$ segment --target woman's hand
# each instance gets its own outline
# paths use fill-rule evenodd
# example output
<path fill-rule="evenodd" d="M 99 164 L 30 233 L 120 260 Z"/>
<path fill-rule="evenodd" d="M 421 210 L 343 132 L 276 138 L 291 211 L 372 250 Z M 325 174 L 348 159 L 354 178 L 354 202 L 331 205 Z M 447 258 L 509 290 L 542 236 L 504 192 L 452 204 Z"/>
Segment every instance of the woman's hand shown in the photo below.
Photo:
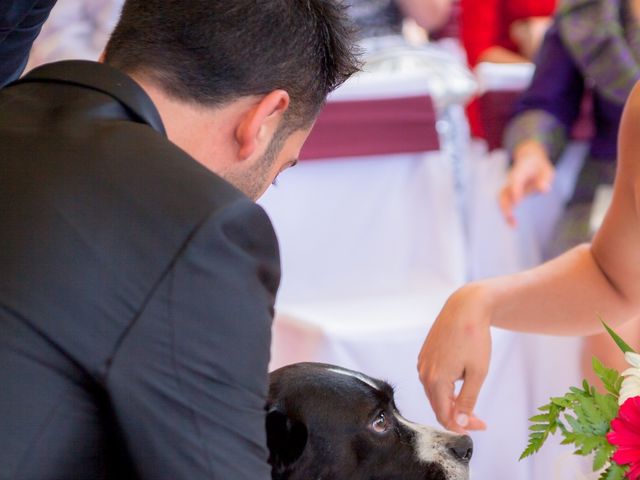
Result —
<path fill-rule="evenodd" d="M 488 371 L 491 350 L 490 323 L 490 299 L 486 289 L 480 283 L 467 285 L 455 292 L 448 300 L 431 329 L 421 350 L 418 361 L 418 369 L 423 386 L 438 420 L 445 428 L 462 433 L 468 430 L 480 430 L 486 428 L 485 424 L 473 414 L 479 392 Z M 455 383 L 458 379 L 464 381 L 459 395 L 455 396 Z"/>
<path fill-rule="evenodd" d="M 508 173 L 506 181 L 499 194 L 499 205 L 505 219 L 512 227 L 517 224 L 513 210 L 526 196 L 536 193 L 545 193 L 549 191 L 555 174 L 555 169 L 542 145 L 536 141 L 527 141 L 518 146 L 514 152 L 514 164 Z"/>

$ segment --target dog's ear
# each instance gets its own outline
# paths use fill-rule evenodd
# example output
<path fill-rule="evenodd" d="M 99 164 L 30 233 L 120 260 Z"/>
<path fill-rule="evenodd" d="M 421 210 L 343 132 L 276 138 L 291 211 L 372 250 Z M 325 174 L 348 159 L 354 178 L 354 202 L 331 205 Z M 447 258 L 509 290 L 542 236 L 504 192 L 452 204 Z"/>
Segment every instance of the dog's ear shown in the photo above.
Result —
<path fill-rule="evenodd" d="M 306 426 L 301 422 L 289 418 L 283 410 L 276 407 L 271 407 L 268 411 L 266 419 L 267 444 L 270 452 L 269 461 L 273 469 L 274 475 L 281 473 L 288 469 L 302 454 L 306 446 L 308 437 L 308 432 Z"/>

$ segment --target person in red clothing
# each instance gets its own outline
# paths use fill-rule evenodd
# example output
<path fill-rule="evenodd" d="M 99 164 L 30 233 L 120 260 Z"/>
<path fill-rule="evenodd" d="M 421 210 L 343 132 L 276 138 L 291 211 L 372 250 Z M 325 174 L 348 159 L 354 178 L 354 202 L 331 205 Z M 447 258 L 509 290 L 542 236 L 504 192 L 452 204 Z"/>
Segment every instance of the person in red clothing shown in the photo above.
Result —
<path fill-rule="evenodd" d="M 475 67 L 479 62 L 510 63 L 531 62 L 549 25 L 558 0 L 461 0 L 460 30 L 462 42 L 465 49 L 470 67 Z M 477 104 L 474 102 L 467 108 L 473 135 L 477 137 L 484 137 Z"/>
<path fill-rule="evenodd" d="M 511 63 L 531 61 L 534 54 L 540 44 L 556 6 L 556 0 L 462 0 L 461 27 L 462 41 L 468 57 L 469 63 L 472 67 L 483 61 L 499 63 Z"/>

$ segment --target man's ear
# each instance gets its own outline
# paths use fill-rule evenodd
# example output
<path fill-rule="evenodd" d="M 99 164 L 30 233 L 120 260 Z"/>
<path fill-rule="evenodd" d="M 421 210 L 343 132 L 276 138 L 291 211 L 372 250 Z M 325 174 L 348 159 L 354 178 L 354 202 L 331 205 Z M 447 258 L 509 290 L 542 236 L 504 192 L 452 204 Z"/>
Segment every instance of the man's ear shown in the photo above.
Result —
<path fill-rule="evenodd" d="M 274 90 L 263 97 L 245 113 L 235 132 L 236 137 L 239 147 L 238 155 L 241 160 L 245 160 L 249 158 L 259 150 L 261 143 L 265 143 L 265 148 L 280 124 L 285 112 L 289 106 L 290 101 L 289 94 L 284 90 Z"/>
<path fill-rule="evenodd" d="M 267 444 L 270 452 L 269 461 L 272 467 L 272 471 L 275 479 L 279 475 L 283 474 L 294 462 L 300 458 L 306 446 L 308 438 L 308 432 L 306 426 L 301 422 L 289 418 L 287 414 L 278 407 L 273 406 L 268 410 L 266 421 Z"/>

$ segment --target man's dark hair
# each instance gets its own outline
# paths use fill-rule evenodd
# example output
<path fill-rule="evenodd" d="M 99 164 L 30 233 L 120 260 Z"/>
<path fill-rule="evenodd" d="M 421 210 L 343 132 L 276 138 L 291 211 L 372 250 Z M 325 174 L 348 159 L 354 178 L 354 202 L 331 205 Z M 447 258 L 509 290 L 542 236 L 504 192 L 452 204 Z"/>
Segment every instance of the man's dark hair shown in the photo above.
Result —
<path fill-rule="evenodd" d="M 354 31 L 340 0 L 127 0 L 118 23 L 106 48 L 105 62 L 128 73 L 138 73 L 153 81 L 169 94 L 179 99 L 211 106 L 221 105 L 241 96 L 267 93 L 275 89 L 285 89 L 292 99 L 286 116 L 288 131 L 310 126 L 323 104 L 327 95 L 357 70 L 359 66 L 353 41 Z"/>

